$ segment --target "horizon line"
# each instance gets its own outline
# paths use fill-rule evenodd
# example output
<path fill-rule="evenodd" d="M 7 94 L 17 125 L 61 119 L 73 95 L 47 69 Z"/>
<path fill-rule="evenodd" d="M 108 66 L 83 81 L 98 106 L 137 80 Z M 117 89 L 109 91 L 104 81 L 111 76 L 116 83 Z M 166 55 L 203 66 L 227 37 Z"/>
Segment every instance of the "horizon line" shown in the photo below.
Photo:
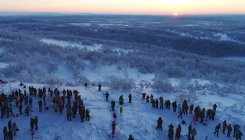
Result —
<path fill-rule="evenodd" d="M 19 11 L 0 11 L 0 17 L 2 14 L 11 15 L 35 15 L 46 14 L 61 15 L 59 14 L 68 15 L 80 15 L 78 14 L 85 15 L 126 15 L 131 16 L 129 15 L 136 16 L 173 16 L 173 14 L 154 14 L 140 13 L 102 13 L 78 12 L 29 12 L 23 11 L 25 12 Z M 245 13 L 205 13 L 187 14 L 182 14 L 180 12 L 178 16 L 211 16 L 234 15 L 244 15 L 245 17 Z"/>

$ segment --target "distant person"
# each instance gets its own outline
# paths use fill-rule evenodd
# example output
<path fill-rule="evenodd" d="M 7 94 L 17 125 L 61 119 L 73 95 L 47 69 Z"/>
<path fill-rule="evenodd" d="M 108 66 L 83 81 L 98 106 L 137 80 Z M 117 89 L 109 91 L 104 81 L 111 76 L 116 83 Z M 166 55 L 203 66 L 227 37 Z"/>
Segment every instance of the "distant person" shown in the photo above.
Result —
<path fill-rule="evenodd" d="M 115 135 L 116 123 L 114 120 L 112 123 L 112 135 L 114 136 Z"/>
<path fill-rule="evenodd" d="M 160 116 L 157 121 L 157 125 L 156 129 L 158 129 L 162 130 L 162 118 Z"/>
<path fill-rule="evenodd" d="M 98 87 L 98 91 L 101 91 L 101 84 L 99 84 Z"/>
<path fill-rule="evenodd" d="M 132 99 L 132 95 L 130 94 L 128 95 L 129 103 L 131 103 Z"/>
<path fill-rule="evenodd" d="M 219 130 L 221 130 L 221 124 L 218 124 L 215 128 L 215 132 L 212 134 L 216 134 L 218 138 L 219 133 Z"/>
<path fill-rule="evenodd" d="M 195 127 L 193 127 L 191 131 L 192 139 L 193 140 L 194 140 L 194 139 L 197 134 Z"/>
<path fill-rule="evenodd" d="M 129 136 L 128 140 L 133 140 L 135 139 L 131 136 L 133 135 L 129 135 Z"/>

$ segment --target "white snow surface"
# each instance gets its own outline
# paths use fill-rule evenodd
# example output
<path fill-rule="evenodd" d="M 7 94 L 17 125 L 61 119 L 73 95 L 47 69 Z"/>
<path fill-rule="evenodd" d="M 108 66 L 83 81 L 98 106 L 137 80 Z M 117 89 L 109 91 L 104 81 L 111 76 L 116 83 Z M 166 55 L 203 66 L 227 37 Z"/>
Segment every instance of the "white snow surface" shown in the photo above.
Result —
<path fill-rule="evenodd" d="M 188 126 L 191 122 L 193 114 L 183 115 L 183 120 L 185 120 L 187 124 L 181 124 L 182 119 L 178 118 L 178 113 L 172 111 L 172 107 L 169 111 L 164 106 L 164 109 L 155 109 L 151 108 L 151 103 L 148 103 L 141 99 L 141 93 L 144 92 L 148 95 L 153 94 L 155 99 L 162 96 L 164 100 L 170 100 L 172 103 L 175 99 L 178 103 L 182 104 L 182 102 L 176 100 L 174 94 L 170 93 L 157 93 L 150 88 L 145 87 L 140 92 L 135 90 L 129 91 L 115 91 L 102 85 L 102 91 L 98 91 L 97 85 L 95 86 L 88 85 L 88 87 L 81 86 L 75 87 L 62 86 L 57 88 L 62 92 L 63 89 L 78 90 L 85 105 L 85 108 L 89 108 L 91 117 L 90 121 L 81 122 L 79 118 L 79 114 L 76 114 L 76 118 L 72 118 L 72 122 L 66 119 L 66 107 L 61 115 L 53 110 L 52 105 L 51 105 L 49 110 L 45 110 L 43 105 L 43 112 L 38 112 L 38 97 L 33 97 L 33 106 L 31 110 L 30 116 L 23 114 L 17 117 L 4 118 L 0 120 L 0 126 L 7 126 L 8 121 L 16 122 L 20 130 L 19 130 L 14 138 L 16 140 L 27 140 L 31 139 L 30 124 L 30 118 L 37 116 L 39 120 L 38 123 L 39 128 L 34 135 L 34 139 L 39 140 L 112 140 L 127 140 L 130 133 L 134 138 L 136 140 L 167 140 L 168 129 L 168 125 L 173 124 L 175 130 L 180 123 L 182 127 L 180 140 L 187 140 Z M 211 94 L 207 93 L 198 95 L 198 100 L 193 103 L 195 108 L 198 104 L 202 108 L 211 109 L 215 102 L 218 106 L 214 122 L 205 118 L 206 127 L 198 121 L 196 125 L 193 124 L 197 131 L 196 140 L 204 140 L 207 135 L 209 140 L 225 140 L 236 139 L 233 137 L 228 137 L 220 131 L 219 137 L 213 134 L 215 126 L 227 119 L 227 123 L 232 125 L 239 124 L 241 128 L 240 130 L 245 134 L 244 127 L 245 116 L 244 101 L 244 97 L 232 94 L 222 97 L 217 94 Z M 111 75 L 124 76 L 124 70 L 117 70 L 115 66 L 107 66 L 95 68 L 88 66 L 85 71 L 86 76 L 97 81 L 101 78 L 107 75 Z M 21 89 L 22 93 L 25 89 L 29 95 L 28 87 L 31 86 L 37 88 L 49 87 L 45 84 L 25 83 L 26 89 L 19 85 L 20 82 L 13 83 L 1 84 L 1 91 L 6 94 L 10 94 L 12 90 Z M 154 75 L 140 74 L 134 69 L 127 69 L 129 78 L 133 78 L 137 83 L 142 80 L 149 81 L 153 78 Z M 112 138 L 110 133 L 111 129 L 112 116 L 113 112 L 110 109 L 110 100 L 116 100 L 115 113 L 117 114 L 116 127 L 116 136 Z M 156 127 L 158 117 L 163 117 L 163 130 L 157 130 Z M 121 94 L 124 98 L 124 105 L 118 105 L 118 99 Z M 13 100 L 12 104 L 14 114 L 18 113 L 18 109 Z M 132 93 L 132 103 L 128 103 L 128 94 Z M 109 101 L 105 101 L 105 92 L 109 92 Z M 176 85 L 178 84 L 178 80 L 173 78 L 170 81 Z M 120 106 L 124 109 L 121 117 L 119 111 Z M 203 80 L 197 80 L 202 84 L 206 83 L 209 81 Z M 64 75 L 66 71 L 64 70 L 60 70 L 60 75 Z M 23 105 L 23 110 L 24 112 L 25 105 Z M 72 97 L 72 104 L 74 100 Z"/>
<path fill-rule="evenodd" d="M 80 43 L 75 43 L 61 40 L 51 39 L 46 38 L 42 38 L 40 41 L 44 42 L 44 43 L 57 45 L 63 47 L 72 47 L 87 48 L 88 50 L 92 50 L 90 51 L 101 49 L 101 44 L 95 44 L 91 46 L 79 44 Z"/>

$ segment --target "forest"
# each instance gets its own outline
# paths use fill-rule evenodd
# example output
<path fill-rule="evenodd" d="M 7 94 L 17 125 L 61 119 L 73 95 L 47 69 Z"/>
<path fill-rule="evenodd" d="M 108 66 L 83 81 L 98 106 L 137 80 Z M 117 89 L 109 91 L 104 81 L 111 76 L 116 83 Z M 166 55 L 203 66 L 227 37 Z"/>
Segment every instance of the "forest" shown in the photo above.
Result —
<path fill-rule="evenodd" d="M 107 65 L 115 65 L 120 69 L 134 68 L 143 73 L 150 73 L 155 74 L 154 84 L 156 89 L 158 84 L 168 84 L 167 78 L 192 79 L 206 79 L 213 82 L 211 86 L 215 86 L 215 82 L 224 83 L 229 86 L 234 85 L 245 85 L 245 62 L 225 60 L 221 58 L 228 57 L 245 57 L 245 34 L 244 29 L 245 17 L 237 15 L 229 16 L 185 16 L 181 17 L 161 16 L 95 15 L 63 15 L 53 16 L 1 16 L 0 21 L 0 63 L 7 65 L 0 68 L 1 75 L 1 79 L 7 78 L 14 81 L 44 83 L 52 78 L 65 83 L 69 83 L 68 79 L 62 79 L 53 75 L 58 68 L 63 65 L 69 69 L 73 76 L 76 86 L 85 82 L 91 82 L 87 76 L 82 74 L 87 62 L 91 62 L 95 68 Z M 43 42 L 43 39 L 48 39 L 78 44 L 74 46 L 62 46 L 55 44 Z M 82 46 L 94 46 L 100 45 L 100 49 L 92 50 Z M 171 90 L 168 85 L 166 90 Z M 128 82 L 133 83 L 130 79 Z"/>

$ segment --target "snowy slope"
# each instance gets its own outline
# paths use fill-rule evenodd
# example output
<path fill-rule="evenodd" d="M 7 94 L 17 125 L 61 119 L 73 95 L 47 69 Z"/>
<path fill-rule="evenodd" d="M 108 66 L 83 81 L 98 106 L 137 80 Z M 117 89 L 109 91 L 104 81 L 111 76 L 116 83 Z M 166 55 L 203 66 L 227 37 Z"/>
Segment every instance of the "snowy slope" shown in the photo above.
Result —
<path fill-rule="evenodd" d="M 51 140 L 55 139 L 64 140 L 108 140 L 113 138 L 108 137 L 108 132 L 111 132 L 112 111 L 110 111 L 110 102 L 106 101 L 103 93 L 108 92 L 110 93 L 109 98 L 116 101 L 115 111 L 118 117 L 116 129 L 117 135 L 112 139 L 121 140 L 126 140 L 131 133 L 136 140 L 163 140 L 167 139 L 167 133 L 168 125 L 172 123 L 174 126 L 174 131 L 177 127 L 177 125 L 181 123 L 181 119 L 177 117 L 179 115 L 171 110 L 163 109 L 152 109 L 151 104 L 141 100 L 141 93 L 137 92 L 133 92 L 112 91 L 106 87 L 102 87 L 102 91 L 97 91 L 97 86 L 94 87 L 90 85 L 87 87 L 60 87 L 59 90 L 68 89 L 76 89 L 81 93 L 79 93 L 84 101 L 85 107 L 90 109 L 91 119 L 90 121 L 81 122 L 78 113 L 74 119 L 73 117 L 71 122 L 66 119 L 66 109 L 64 109 L 63 113 L 60 117 L 59 113 L 54 112 L 53 108 L 47 111 L 43 109 L 43 112 L 38 112 L 38 97 L 34 98 L 33 107 L 30 116 L 28 117 L 24 114 L 17 117 L 4 118 L 0 123 L 2 127 L 7 126 L 8 121 L 16 122 L 20 129 L 15 138 L 19 140 L 26 140 L 31 139 L 30 124 L 30 118 L 33 117 L 38 116 L 39 120 L 39 128 L 34 135 L 34 139 Z M 198 122 L 196 126 L 197 132 L 196 140 L 202 140 L 207 136 L 211 139 L 218 139 L 223 140 L 234 139 L 233 137 L 229 138 L 224 134 L 220 133 L 220 138 L 213 135 L 214 128 L 218 123 L 222 123 L 226 119 L 228 124 L 233 124 L 238 123 L 244 126 L 243 122 L 245 121 L 243 108 L 232 111 L 231 106 L 235 104 L 242 104 L 245 98 L 235 95 L 230 95 L 226 97 L 221 97 L 217 95 L 211 95 L 207 94 L 205 95 L 199 95 L 198 99 L 194 104 L 194 106 L 200 105 L 201 108 L 205 107 L 207 109 L 212 108 L 212 104 L 217 103 L 218 107 L 215 119 L 214 121 L 206 120 L 205 121 L 208 125 L 206 126 Z M 145 88 L 142 90 L 148 94 L 153 94 L 155 99 L 161 96 L 166 100 L 174 101 L 175 99 L 174 94 L 164 93 L 156 93 L 149 88 Z M 18 83 L 9 83 L 1 86 L 2 91 L 7 94 L 12 90 L 18 89 L 25 90 Z M 187 128 L 192 119 L 192 114 L 183 115 L 183 119 L 188 123 L 186 125 L 182 125 L 181 140 L 186 140 Z M 123 115 L 119 116 L 119 108 L 118 99 L 120 95 L 124 95 L 125 104 L 123 106 Z M 163 118 L 163 130 L 156 130 L 158 116 Z M 48 88 L 46 85 L 30 83 L 23 83 L 27 86 L 33 86 L 36 88 L 43 88 L 44 86 Z M 132 95 L 132 103 L 130 104 L 127 97 L 130 92 Z M 17 113 L 18 109 L 12 101 L 14 113 Z M 244 133 L 244 127 L 240 128 Z"/>

